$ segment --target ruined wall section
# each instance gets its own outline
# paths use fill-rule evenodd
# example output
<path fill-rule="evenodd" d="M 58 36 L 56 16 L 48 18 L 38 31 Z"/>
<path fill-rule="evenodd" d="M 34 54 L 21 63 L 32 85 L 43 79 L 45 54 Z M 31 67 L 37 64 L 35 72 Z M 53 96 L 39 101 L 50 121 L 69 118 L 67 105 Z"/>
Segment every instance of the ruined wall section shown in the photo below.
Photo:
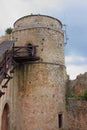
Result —
<path fill-rule="evenodd" d="M 69 130 L 87 130 L 87 101 L 83 100 L 79 100 L 72 98 L 68 100 L 68 104 L 69 102 L 68 106 L 68 110 L 67 114 L 68 116 Z"/>
<path fill-rule="evenodd" d="M 16 98 L 15 99 L 16 94 L 16 90 L 17 90 L 15 85 L 13 85 L 14 83 L 14 79 L 11 79 L 11 83 L 10 81 L 7 85 L 7 88 L 2 88 L 2 86 L 6 83 L 7 79 L 5 79 L 1 82 L 0 86 L 0 90 L 3 92 L 5 92 L 5 93 L 0 99 L 0 130 L 1 130 L 2 124 L 2 117 L 4 108 L 7 103 L 9 107 L 9 112 L 8 117 L 9 123 L 10 121 L 9 129 L 11 129 L 15 127 L 15 117 L 14 114 L 15 116 L 14 112 L 15 114 L 14 107 L 15 100 Z M 7 41 L 12 40 L 12 35 L 6 35 L 1 37 L 0 38 L 0 45 L 3 41 Z M 0 53 L 0 63 L 2 63 L 2 61 L 5 56 L 4 52 L 2 55 Z M 10 69 L 8 72 L 8 74 L 12 77 L 14 77 L 14 74 L 10 73 Z"/>
<path fill-rule="evenodd" d="M 8 83 L 6 86 L 8 87 L 4 88 L 3 89 L 3 84 L 4 86 L 7 81 L 7 79 L 3 77 L 3 79 L 1 83 L 0 84 L 0 91 L 5 93 L 4 96 L 3 94 L 1 98 L 0 96 L 0 130 L 2 130 L 2 124 L 4 124 L 4 128 L 5 130 L 6 121 L 7 119 L 8 120 L 8 124 L 7 122 L 8 128 L 10 130 L 15 130 L 16 124 L 15 126 L 16 122 L 15 124 L 16 118 L 15 120 L 16 116 L 15 111 L 17 111 L 17 105 L 16 107 L 17 102 L 16 104 L 17 98 L 17 91 L 18 93 L 16 82 L 17 84 L 16 80 L 17 81 L 15 74 L 16 73 L 12 73 L 9 71 L 11 71 L 13 67 L 14 66 L 10 67 L 7 73 L 7 74 L 11 76 L 12 78 Z M 0 40 L 1 44 L 3 43 L 1 42 L 8 41 L 12 40 L 12 36 L 11 35 L 8 35 L 1 37 Z M 3 49 L 1 50 L 0 57 L 0 63 L 2 63 L 2 62 L 5 58 L 5 53 L 3 53 L 5 50 L 6 46 L 3 46 Z M 7 118 L 6 120 L 6 116 L 5 118 L 3 118 L 3 114 L 4 108 L 7 103 L 9 111 L 7 117 Z M 10 52 L 12 48 L 12 46 L 8 48 L 8 52 Z M 8 65 L 5 66 L 8 67 Z M 5 71 L 4 69 L 3 73 Z M 6 111 L 5 113 L 7 114 Z M 1 67 L 0 69 L 2 69 Z M 8 53 L 7 54 L 8 56 Z"/>
<path fill-rule="evenodd" d="M 70 93 L 68 94 L 73 95 L 82 96 L 87 89 L 87 71 L 86 73 L 78 75 L 75 80 L 68 80 L 67 85 L 67 93 Z"/>
<path fill-rule="evenodd" d="M 5 36 L 1 36 L 0 39 L 0 45 L 3 41 L 7 41 L 12 40 L 12 34 L 6 34 Z"/>
<path fill-rule="evenodd" d="M 15 126 L 16 122 L 15 124 L 16 118 L 15 120 L 16 116 L 15 111 L 17 111 L 17 105 L 16 107 L 17 102 L 16 104 L 17 99 L 16 101 L 17 97 L 17 90 L 18 92 L 17 87 L 16 82 L 17 84 L 16 80 L 17 80 L 15 76 L 14 75 L 16 74 L 11 74 L 10 72 L 10 76 L 14 77 L 15 78 L 11 79 L 9 83 L 7 84 L 7 88 L 3 88 L 2 90 L 2 86 L 5 84 L 6 80 L 3 80 L 1 84 L 0 85 L 0 89 L 2 92 L 6 92 L 5 93 L 0 99 L 0 130 L 1 130 L 2 124 L 2 117 L 4 108 L 7 103 L 9 107 L 8 122 L 9 120 L 9 130 L 12 129 L 10 130 L 15 130 L 15 128 L 16 124 Z M 8 74 L 10 71 L 9 69 L 9 71 Z"/>
<path fill-rule="evenodd" d="M 76 79 L 71 81 L 69 79 L 67 86 L 68 87 L 67 91 L 68 89 L 67 94 L 67 111 L 69 126 L 69 130 L 86 130 L 87 128 L 87 101 L 81 96 L 84 96 L 84 93 L 87 92 L 87 71 L 86 73 L 78 75 Z"/>

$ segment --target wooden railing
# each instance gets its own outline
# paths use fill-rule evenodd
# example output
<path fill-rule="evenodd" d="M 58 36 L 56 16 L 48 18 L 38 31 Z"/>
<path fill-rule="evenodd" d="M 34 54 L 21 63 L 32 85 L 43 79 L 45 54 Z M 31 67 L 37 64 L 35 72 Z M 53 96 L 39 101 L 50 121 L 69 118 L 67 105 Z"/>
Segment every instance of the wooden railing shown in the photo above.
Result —
<path fill-rule="evenodd" d="M 4 57 L 1 63 L 0 64 L 0 85 L 5 78 L 5 81 L 3 85 L 2 84 L 2 88 L 7 88 L 7 85 L 10 80 L 11 79 L 13 78 L 10 76 L 11 71 L 12 73 L 13 71 L 15 68 L 15 67 L 21 63 L 29 62 L 38 60 L 41 59 L 37 56 L 36 55 L 36 47 L 37 47 L 39 46 L 34 46 L 30 45 L 26 46 L 14 46 L 13 44 L 12 50 L 8 51 L 8 50 L 5 52 Z M 6 93 L 4 92 L 2 92 L 0 89 L 0 97 Z M 10 70 L 10 72 L 8 75 L 8 71 Z"/>
<path fill-rule="evenodd" d="M 37 56 L 36 55 L 36 47 L 37 47 L 39 46 L 35 46 L 29 45 L 31 46 L 17 46 L 13 47 L 13 52 L 12 56 L 13 54 L 13 59 L 17 62 L 26 62 L 35 61 L 41 59 Z"/>

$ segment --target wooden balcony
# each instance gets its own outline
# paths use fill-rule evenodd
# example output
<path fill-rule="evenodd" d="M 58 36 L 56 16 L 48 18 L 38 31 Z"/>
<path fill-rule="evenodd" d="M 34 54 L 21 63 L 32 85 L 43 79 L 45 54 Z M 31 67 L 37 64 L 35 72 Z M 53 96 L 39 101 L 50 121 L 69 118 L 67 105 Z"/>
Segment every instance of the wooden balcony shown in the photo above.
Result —
<path fill-rule="evenodd" d="M 13 60 L 18 63 L 29 62 L 36 61 L 40 59 L 37 55 L 36 57 L 36 47 L 39 47 L 37 46 L 27 45 L 29 46 L 13 46 L 13 50 L 12 54 L 13 56 Z"/>

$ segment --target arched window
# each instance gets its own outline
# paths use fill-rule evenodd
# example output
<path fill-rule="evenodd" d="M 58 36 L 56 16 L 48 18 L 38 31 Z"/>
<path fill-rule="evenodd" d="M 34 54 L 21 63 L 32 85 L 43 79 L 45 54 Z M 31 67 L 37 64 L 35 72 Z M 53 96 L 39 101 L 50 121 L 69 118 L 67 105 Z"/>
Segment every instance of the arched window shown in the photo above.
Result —
<path fill-rule="evenodd" d="M 9 105 L 6 103 L 4 107 L 3 113 L 2 116 L 2 123 L 1 130 L 9 130 Z"/>

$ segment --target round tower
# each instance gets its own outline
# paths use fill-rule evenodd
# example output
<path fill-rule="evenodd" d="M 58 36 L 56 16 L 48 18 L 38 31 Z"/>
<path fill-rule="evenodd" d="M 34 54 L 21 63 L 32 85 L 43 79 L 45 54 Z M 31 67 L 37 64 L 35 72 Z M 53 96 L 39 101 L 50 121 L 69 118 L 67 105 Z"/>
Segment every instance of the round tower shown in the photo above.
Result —
<path fill-rule="evenodd" d="M 39 46 L 36 49 L 36 55 L 40 57 L 39 61 L 34 61 L 30 63 L 19 64 L 14 75 L 14 77 L 15 81 L 14 86 L 16 86 L 16 93 L 14 107 L 15 105 L 15 124 L 16 130 L 47 130 L 59 130 L 62 128 L 65 130 L 66 126 L 65 111 L 65 89 L 66 75 L 64 57 L 64 34 L 62 30 L 62 24 L 58 19 L 51 17 L 43 15 L 28 15 L 30 16 L 26 16 L 19 19 L 14 23 L 13 38 L 17 40 L 15 46 L 27 46 L 25 45 L 31 44 L 35 46 Z"/>

